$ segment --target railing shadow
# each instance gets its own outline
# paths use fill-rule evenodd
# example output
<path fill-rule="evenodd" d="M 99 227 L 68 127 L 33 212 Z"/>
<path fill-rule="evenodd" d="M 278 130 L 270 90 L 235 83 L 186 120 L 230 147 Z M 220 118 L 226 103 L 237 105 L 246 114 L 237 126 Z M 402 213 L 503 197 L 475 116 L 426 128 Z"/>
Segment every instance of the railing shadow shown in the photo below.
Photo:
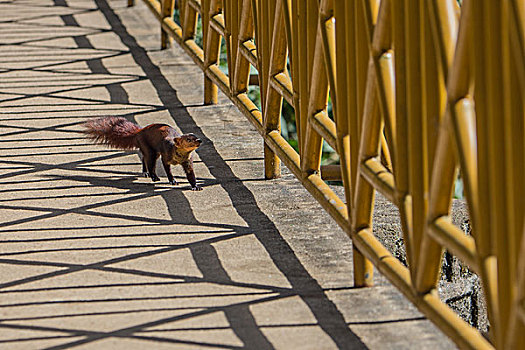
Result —
<path fill-rule="evenodd" d="M 37 215 L 5 221 L 1 233 L 6 234 L 28 229 L 16 229 L 16 225 L 31 223 L 73 213 L 114 219 L 118 218 L 133 222 L 129 227 L 181 225 L 197 225 L 204 228 L 202 234 L 218 233 L 222 234 L 183 244 L 137 245 L 132 244 L 108 247 L 92 246 L 49 249 L 38 248 L 38 243 L 65 241 L 95 241 L 102 238 L 139 237 L 141 233 L 52 237 L 46 237 L 47 229 L 34 229 L 35 238 L 27 240 L 1 239 L 0 244 L 21 243 L 36 243 L 36 248 L 0 253 L 0 263 L 9 265 L 48 267 L 56 270 L 0 283 L 0 294 L 44 292 L 71 289 L 94 289 L 114 287 L 165 285 L 188 283 L 206 283 L 252 289 L 257 292 L 235 294 L 257 296 L 256 299 L 215 306 L 168 308 L 150 308 L 88 313 L 48 314 L 3 319 L 0 328 L 6 329 L 60 333 L 67 334 L 0 341 L 6 345 L 36 340 L 65 339 L 65 343 L 50 348 L 63 349 L 114 337 L 142 339 L 159 342 L 223 348 L 237 348 L 213 342 L 199 342 L 147 334 L 154 327 L 217 312 L 224 313 L 230 328 L 244 345 L 238 348 L 269 349 L 274 347 L 255 319 L 250 306 L 298 295 L 315 317 L 315 323 L 288 325 L 297 327 L 312 324 L 321 328 L 339 348 L 366 348 L 357 335 L 353 333 L 343 316 L 318 283 L 302 264 L 275 225 L 259 207 L 253 194 L 235 174 L 211 142 L 204 137 L 206 146 L 198 150 L 200 159 L 227 194 L 237 214 L 243 219 L 247 226 L 202 222 L 195 217 L 190 204 L 184 193 L 189 187 L 183 185 L 176 190 L 154 191 L 150 184 L 137 184 L 135 175 L 111 169 L 83 169 L 82 167 L 101 160 L 118 159 L 126 154 L 121 152 L 94 152 L 85 160 L 54 165 L 12 160 L 15 156 L 2 159 L 2 164 L 25 167 L 0 176 L 0 181 L 10 180 L 19 175 L 28 175 L 55 168 L 85 170 L 86 176 L 51 176 L 36 181 L 64 181 L 80 183 L 71 187 L 98 186 L 111 189 L 99 196 L 109 196 L 117 190 L 126 190 L 127 196 L 65 209 L 43 208 L 0 201 L 0 209 L 17 209 L 41 212 Z M 178 98 L 177 93 L 148 55 L 127 30 L 106 0 L 93 0 L 97 7 L 144 74 L 140 79 L 148 79 L 154 88 L 164 108 L 184 133 L 192 132 L 200 136 L 205 135 Z M 253 235 L 262 245 L 277 268 L 288 281 L 291 287 L 287 288 L 264 284 L 237 282 L 230 277 L 213 244 L 245 235 Z M 17 323 L 21 321 L 37 321 L 59 318 L 69 319 L 88 315 L 107 316 L 117 313 L 137 314 L 159 310 L 173 311 L 173 315 L 106 332 L 89 331 L 67 326 L 55 327 Z M 189 251 L 202 276 L 192 276 L 112 266 L 116 264 L 184 249 Z M 26 284 L 89 270 L 138 276 L 161 278 L 163 282 L 137 283 L 86 284 L 78 286 L 23 288 Z M 160 195 L 168 207 L 169 219 L 150 218 L 146 216 L 108 213 L 96 209 L 146 198 Z M 138 247 L 148 249 L 90 263 L 75 263 L 43 261 L 37 257 L 43 253 L 76 253 L 107 249 L 124 250 Z M 119 82 L 99 85 L 106 88 L 110 97 L 110 104 L 130 104 L 126 89 Z M 0 308 L 78 303 L 78 300 L 1 303 Z M 91 58 L 85 62 L 93 74 L 112 74 L 104 65 L 103 58 Z M 87 35 L 77 35 L 72 38 L 78 47 L 96 50 Z M 145 298 L 134 297 L 127 299 L 85 299 L 83 303 L 138 301 Z M 81 27 L 73 15 L 61 15 L 66 26 Z M 5 133 L 0 136 L 11 137 L 34 131 L 28 128 Z M 76 121 L 54 126 L 55 131 L 72 126 L 81 121 Z M 113 175 L 111 179 L 92 176 L 94 171 Z M 90 227 L 72 226 L 56 228 L 65 231 Z M 29 195 L 21 200 L 31 200 L 39 197 L 26 188 Z M 175 296 L 161 295 L 146 300 L 169 299 Z M 141 235 L 151 237 L 167 234 L 161 231 Z M 67 6 L 65 1 L 55 0 L 56 6 Z M 72 199 L 83 195 L 65 194 Z M 130 112 L 128 117 L 133 120 L 136 114 Z M 211 294 L 201 294 L 202 299 Z"/>

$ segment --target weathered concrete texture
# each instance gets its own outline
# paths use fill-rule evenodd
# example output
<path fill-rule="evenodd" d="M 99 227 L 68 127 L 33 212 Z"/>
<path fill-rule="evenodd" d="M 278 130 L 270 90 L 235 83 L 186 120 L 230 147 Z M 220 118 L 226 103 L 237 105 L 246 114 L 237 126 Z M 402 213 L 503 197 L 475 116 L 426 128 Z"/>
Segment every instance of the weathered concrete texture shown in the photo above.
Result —
<path fill-rule="evenodd" d="M 351 242 L 285 168 L 281 180 L 263 181 L 262 140 L 223 95 L 218 106 L 202 106 L 202 75 L 180 48 L 159 51 L 159 26 L 143 4 L 127 9 L 125 0 L 24 0 L 0 2 L 0 94 L 0 193 L 0 347 L 9 349 L 62 348 L 122 349 L 165 348 L 332 349 L 403 349 L 449 349 L 454 346 L 379 275 L 376 288 L 356 289 L 352 287 Z M 173 188 L 162 175 L 160 184 L 141 177 L 138 155 L 92 145 L 83 138 L 80 124 L 88 118 L 105 115 L 124 116 L 142 125 L 163 121 L 206 140 L 196 155 L 196 174 L 205 190 L 192 193 L 180 168 L 174 171 L 181 184 Z"/>

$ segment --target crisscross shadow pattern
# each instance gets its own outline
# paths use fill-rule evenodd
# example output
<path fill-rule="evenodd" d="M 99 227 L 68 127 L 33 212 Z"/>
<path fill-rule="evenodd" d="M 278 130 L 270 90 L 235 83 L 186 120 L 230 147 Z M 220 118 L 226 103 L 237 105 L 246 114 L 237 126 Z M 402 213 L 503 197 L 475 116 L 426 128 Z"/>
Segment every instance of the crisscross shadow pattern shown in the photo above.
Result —
<path fill-rule="evenodd" d="M 270 219 L 260 210 L 254 197 L 210 142 L 202 150 L 196 168 L 205 191 L 186 196 L 190 186 L 184 184 L 175 190 L 166 184 L 154 185 L 137 178 L 139 163 L 135 154 L 97 148 L 85 142 L 79 124 L 91 116 L 114 114 L 142 123 L 161 112 L 175 120 L 182 131 L 203 134 L 158 67 L 122 24 L 106 0 L 30 0 L 26 1 L 0 1 L 1 23 L 0 100 L 0 213 L 2 220 L 0 231 L 0 266 L 10 273 L 0 275 L 1 346 L 38 344 L 38 348 L 61 349 L 84 345 L 111 348 L 116 338 L 125 346 L 129 340 L 154 341 L 157 346 L 173 345 L 218 348 L 272 348 L 282 327 L 293 330 L 303 327 L 319 329 L 316 336 L 327 344 L 339 347 L 365 348 L 364 344 L 349 328 L 346 321 L 318 283 L 303 266 Z M 280 313 L 283 300 L 296 300 L 306 318 L 287 324 L 265 324 L 264 312 Z M 222 257 L 245 239 L 253 249 L 228 261 Z M 254 275 L 236 279 L 237 264 L 253 264 Z M 232 223 L 226 224 L 216 220 L 230 211 L 234 212 Z M 105 47 L 101 37 L 114 37 L 115 46 Z M 227 204 L 211 202 L 207 196 L 224 199 Z M 194 326 L 204 318 L 208 327 Z M 195 200 L 204 210 L 194 210 Z M 223 333 L 229 341 L 216 340 Z M 168 300 L 170 307 L 157 307 Z M 154 90 L 154 96 L 143 96 Z"/>

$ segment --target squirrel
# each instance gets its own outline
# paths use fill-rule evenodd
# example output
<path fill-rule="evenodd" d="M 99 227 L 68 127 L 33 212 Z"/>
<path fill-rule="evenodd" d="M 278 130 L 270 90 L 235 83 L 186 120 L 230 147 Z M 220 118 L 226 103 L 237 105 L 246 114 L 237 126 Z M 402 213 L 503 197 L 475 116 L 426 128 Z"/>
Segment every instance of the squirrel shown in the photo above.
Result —
<path fill-rule="evenodd" d="M 83 125 L 88 138 L 98 144 L 103 144 L 117 149 L 128 150 L 139 149 L 141 154 L 143 175 L 150 178 L 155 182 L 160 180 L 155 171 L 156 162 L 160 154 L 164 168 L 170 184 L 178 185 L 171 172 L 170 165 L 182 165 L 193 191 L 199 191 L 203 189 L 197 185 L 193 168 L 192 151 L 198 148 L 202 142 L 198 137 L 191 133 L 182 135 L 169 125 L 163 124 L 151 124 L 142 128 L 122 117 L 110 116 L 87 120 Z"/>

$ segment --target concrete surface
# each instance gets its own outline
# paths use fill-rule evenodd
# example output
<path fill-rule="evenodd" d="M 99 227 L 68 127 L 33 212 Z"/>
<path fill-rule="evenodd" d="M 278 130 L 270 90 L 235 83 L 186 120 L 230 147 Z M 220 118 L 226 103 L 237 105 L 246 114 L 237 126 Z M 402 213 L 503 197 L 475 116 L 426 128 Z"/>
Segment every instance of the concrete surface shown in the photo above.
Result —
<path fill-rule="evenodd" d="M 202 73 L 179 48 L 159 51 L 159 29 L 156 21 L 140 0 L 134 8 L 126 8 L 126 0 L 0 0 L 0 216 L 0 347 L 8 349 L 162 349 L 167 348 L 272 349 L 451 349 L 453 345 L 378 274 L 375 288 L 357 289 L 352 287 L 351 242 L 285 168 L 281 180 L 263 181 L 262 141 L 248 123 L 222 95 L 217 106 L 202 106 Z M 160 168 L 161 183 L 140 177 L 141 166 L 136 153 L 108 149 L 88 143 L 80 132 L 83 120 L 104 115 L 124 116 L 142 125 L 157 122 L 170 123 L 184 132 L 194 132 L 206 141 L 196 153 L 196 174 L 204 190 L 192 193 L 180 167 L 173 172 L 181 185 L 170 186 Z"/>

